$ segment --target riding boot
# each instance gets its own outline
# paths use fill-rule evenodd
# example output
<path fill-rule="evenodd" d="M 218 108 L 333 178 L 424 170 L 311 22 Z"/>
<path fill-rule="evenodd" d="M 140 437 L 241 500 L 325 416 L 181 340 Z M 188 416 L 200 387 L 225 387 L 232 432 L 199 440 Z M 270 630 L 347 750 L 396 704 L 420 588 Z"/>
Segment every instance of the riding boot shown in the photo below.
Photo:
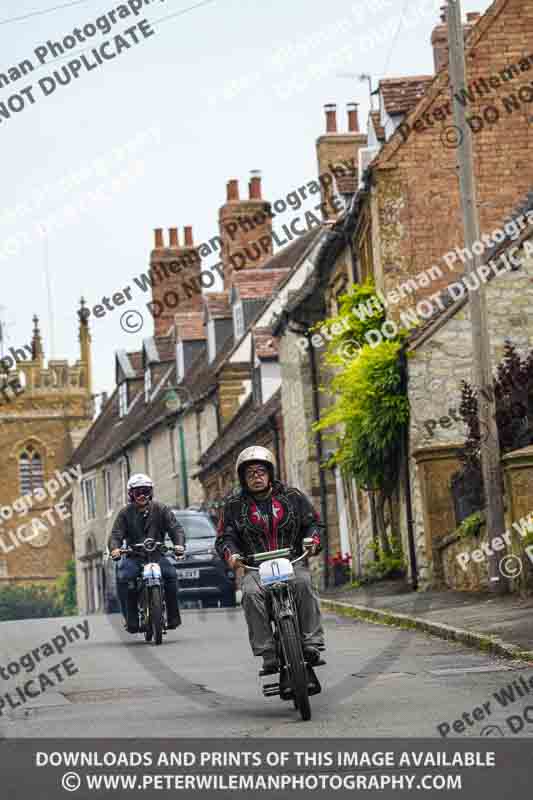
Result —
<path fill-rule="evenodd" d="M 178 605 L 177 590 L 177 581 L 166 581 L 164 586 L 165 590 L 165 597 L 167 613 L 167 627 L 170 629 L 174 629 L 181 625 L 181 618 Z"/>
<path fill-rule="evenodd" d="M 127 631 L 133 633 L 138 632 L 139 628 L 138 598 L 136 588 L 133 589 L 128 587 L 127 604 Z"/>

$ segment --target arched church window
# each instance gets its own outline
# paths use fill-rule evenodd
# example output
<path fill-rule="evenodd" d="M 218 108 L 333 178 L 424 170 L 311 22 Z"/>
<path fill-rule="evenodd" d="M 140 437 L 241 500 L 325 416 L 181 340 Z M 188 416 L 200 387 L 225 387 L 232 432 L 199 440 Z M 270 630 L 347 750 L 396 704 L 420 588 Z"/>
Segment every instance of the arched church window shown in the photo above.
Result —
<path fill-rule="evenodd" d="M 42 459 L 40 455 L 32 445 L 28 445 L 25 450 L 21 453 L 19 460 L 19 475 L 21 494 L 27 494 L 32 492 L 38 488 L 43 488 L 44 484 L 44 477 Z"/>

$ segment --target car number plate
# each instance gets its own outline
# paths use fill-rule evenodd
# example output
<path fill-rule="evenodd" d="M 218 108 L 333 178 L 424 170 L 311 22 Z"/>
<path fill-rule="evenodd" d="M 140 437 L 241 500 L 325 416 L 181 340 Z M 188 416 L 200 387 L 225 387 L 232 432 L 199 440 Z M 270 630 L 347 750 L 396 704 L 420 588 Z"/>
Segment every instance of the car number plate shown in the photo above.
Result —
<path fill-rule="evenodd" d="M 199 569 L 182 569 L 184 570 L 179 570 L 178 575 L 179 579 L 184 579 L 191 580 L 198 579 L 200 575 Z"/>

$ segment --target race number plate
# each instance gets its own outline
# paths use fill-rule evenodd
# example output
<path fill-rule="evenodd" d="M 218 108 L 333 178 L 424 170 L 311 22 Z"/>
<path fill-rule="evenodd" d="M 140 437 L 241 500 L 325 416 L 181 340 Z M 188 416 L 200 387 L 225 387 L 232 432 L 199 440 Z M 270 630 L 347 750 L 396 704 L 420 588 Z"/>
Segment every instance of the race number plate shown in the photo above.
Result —
<path fill-rule="evenodd" d="M 260 565 L 259 572 L 260 583 L 264 586 L 268 586 L 274 583 L 282 582 L 286 582 L 294 577 L 294 570 L 292 564 L 289 559 L 280 558 L 268 561 Z"/>
<path fill-rule="evenodd" d="M 181 570 L 178 570 L 178 579 L 194 580 L 199 578 L 200 573 L 199 569 L 185 569 Z"/>

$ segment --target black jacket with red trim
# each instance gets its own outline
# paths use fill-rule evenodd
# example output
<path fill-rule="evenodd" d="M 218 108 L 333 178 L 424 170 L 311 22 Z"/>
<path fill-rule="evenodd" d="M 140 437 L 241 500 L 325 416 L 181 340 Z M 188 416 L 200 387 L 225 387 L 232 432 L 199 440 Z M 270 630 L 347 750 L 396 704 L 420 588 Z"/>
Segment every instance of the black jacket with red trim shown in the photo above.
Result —
<path fill-rule="evenodd" d="M 291 547 L 295 555 L 302 554 L 302 540 L 307 537 L 313 537 L 320 551 L 322 543 L 322 531 L 324 527 L 318 514 L 307 497 L 296 488 L 287 487 L 279 481 L 274 481 L 271 496 L 271 511 L 266 519 L 260 512 L 253 495 L 245 489 L 239 489 L 226 498 L 220 519 L 216 544 L 216 550 L 221 557 L 227 559 L 236 553 L 246 556 L 256 553 Z"/>

